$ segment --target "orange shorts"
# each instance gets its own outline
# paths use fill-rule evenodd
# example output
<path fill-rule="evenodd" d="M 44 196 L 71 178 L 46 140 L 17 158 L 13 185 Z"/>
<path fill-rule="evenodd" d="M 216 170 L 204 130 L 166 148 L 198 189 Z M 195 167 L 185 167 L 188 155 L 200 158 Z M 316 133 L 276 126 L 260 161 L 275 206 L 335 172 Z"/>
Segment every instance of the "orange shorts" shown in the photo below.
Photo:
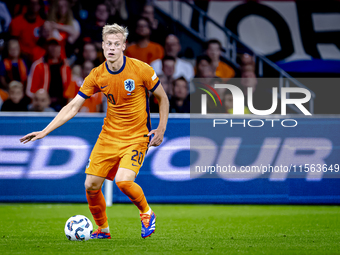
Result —
<path fill-rule="evenodd" d="M 113 180 L 116 174 L 119 167 L 129 169 L 135 172 L 137 175 L 143 163 L 144 159 L 146 153 L 148 148 L 148 142 L 137 143 L 135 144 L 109 141 L 99 138 L 96 143 L 91 153 L 88 164 L 87 164 L 85 173 L 101 177 L 105 177 L 106 179 Z"/>

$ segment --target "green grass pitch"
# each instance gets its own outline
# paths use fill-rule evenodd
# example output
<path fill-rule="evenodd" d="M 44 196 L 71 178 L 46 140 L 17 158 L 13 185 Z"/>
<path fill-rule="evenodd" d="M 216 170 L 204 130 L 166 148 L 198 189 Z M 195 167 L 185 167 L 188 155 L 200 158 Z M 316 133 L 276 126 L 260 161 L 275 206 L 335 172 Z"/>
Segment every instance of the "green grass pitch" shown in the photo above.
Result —
<path fill-rule="evenodd" d="M 340 206 L 307 206 L 239 205 L 151 205 L 157 216 L 156 231 L 152 236 L 144 240 L 140 236 L 140 222 L 137 209 L 131 204 L 115 205 L 107 209 L 112 239 L 108 240 L 90 240 L 85 242 L 69 241 L 64 234 L 64 224 L 69 217 L 78 214 L 83 214 L 94 222 L 86 204 L 1 204 L 0 209 L 0 254 L 137 254 L 340 254 Z"/>

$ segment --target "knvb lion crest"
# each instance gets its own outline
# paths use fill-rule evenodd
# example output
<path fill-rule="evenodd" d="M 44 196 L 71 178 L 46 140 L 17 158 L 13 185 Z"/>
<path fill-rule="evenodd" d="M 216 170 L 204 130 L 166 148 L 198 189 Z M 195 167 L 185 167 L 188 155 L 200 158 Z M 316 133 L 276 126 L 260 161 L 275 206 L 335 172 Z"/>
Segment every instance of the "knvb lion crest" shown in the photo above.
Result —
<path fill-rule="evenodd" d="M 125 90 L 129 91 L 127 92 L 132 92 L 135 88 L 135 84 L 134 80 L 130 79 L 128 79 L 124 81 Z"/>

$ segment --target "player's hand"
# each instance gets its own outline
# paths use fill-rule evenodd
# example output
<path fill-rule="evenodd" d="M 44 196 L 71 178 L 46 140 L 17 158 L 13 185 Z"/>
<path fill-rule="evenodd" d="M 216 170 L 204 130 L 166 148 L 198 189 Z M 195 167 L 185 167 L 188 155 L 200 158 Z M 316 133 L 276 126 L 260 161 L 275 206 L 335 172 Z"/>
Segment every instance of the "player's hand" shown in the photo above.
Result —
<path fill-rule="evenodd" d="M 33 132 L 21 138 L 20 137 L 20 142 L 25 144 L 31 141 L 33 141 L 44 138 L 47 135 L 42 131 L 38 131 L 40 132 Z"/>
<path fill-rule="evenodd" d="M 149 138 L 152 134 L 154 135 L 150 142 L 148 147 L 154 146 L 158 146 L 162 143 L 164 135 L 164 132 L 161 131 L 157 129 L 153 130 L 151 130 L 148 135 Z"/>

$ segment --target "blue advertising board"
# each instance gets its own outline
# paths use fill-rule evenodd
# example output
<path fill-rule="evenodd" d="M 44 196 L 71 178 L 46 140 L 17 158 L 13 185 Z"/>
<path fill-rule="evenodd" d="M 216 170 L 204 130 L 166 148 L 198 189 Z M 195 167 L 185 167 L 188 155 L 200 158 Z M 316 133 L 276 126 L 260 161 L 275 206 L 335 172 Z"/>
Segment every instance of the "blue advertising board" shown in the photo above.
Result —
<path fill-rule="evenodd" d="M 245 179 L 234 179 L 218 173 L 204 173 L 197 177 L 190 174 L 190 166 L 203 159 L 214 165 L 226 162 L 239 166 L 251 166 L 261 161 L 273 166 L 283 164 L 291 165 L 318 164 L 332 166 L 334 170 L 339 163 L 340 137 L 338 130 L 340 129 L 340 118 L 295 118 L 299 123 L 295 128 L 271 127 L 270 122 L 260 128 L 253 128 L 247 125 L 231 128 L 227 125 L 218 125 L 208 133 L 199 130 L 206 130 L 204 126 L 211 125 L 211 120 L 190 120 L 189 116 L 172 115 L 169 120 L 163 143 L 159 148 L 152 147 L 149 151 L 136 181 L 143 189 L 150 203 L 230 203 L 319 204 L 338 204 L 340 200 L 340 178 L 331 178 L 324 172 L 306 173 L 298 178 L 272 173 L 256 173 Z M 84 185 L 85 169 L 89 156 L 103 125 L 103 115 L 79 115 L 41 140 L 26 144 L 20 144 L 19 138 L 28 133 L 42 129 L 52 120 L 53 116 L 18 116 L 0 115 L 0 202 L 86 202 Z M 214 152 L 206 155 L 197 152 L 195 158 L 190 155 L 195 149 L 190 146 L 193 139 L 199 142 L 209 141 Z M 131 202 L 128 198 L 115 187 L 114 191 L 113 202 Z M 158 116 L 152 116 L 152 127 L 156 128 L 158 124 Z M 192 125 L 201 125 L 193 136 Z M 217 134 L 226 133 L 222 138 Z M 258 125 L 254 121 L 251 125 Z"/>

